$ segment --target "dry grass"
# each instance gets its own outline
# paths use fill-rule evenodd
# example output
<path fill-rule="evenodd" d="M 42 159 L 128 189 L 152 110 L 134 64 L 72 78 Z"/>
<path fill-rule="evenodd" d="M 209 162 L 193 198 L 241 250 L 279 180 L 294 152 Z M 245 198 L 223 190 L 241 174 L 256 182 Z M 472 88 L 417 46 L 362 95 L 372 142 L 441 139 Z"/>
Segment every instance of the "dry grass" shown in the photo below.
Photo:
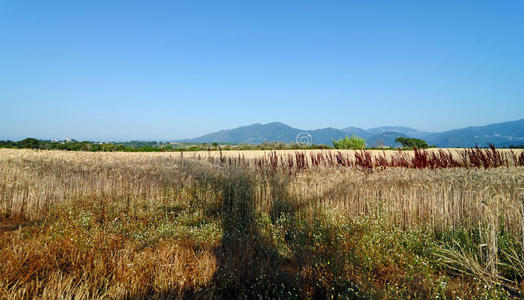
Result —
<path fill-rule="evenodd" d="M 335 155 L 339 152 L 354 158 L 355 154 L 359 152 L 359 150 L 350 150 L 339 149 L 335 150 L 233 150 L 223 151 L 222 155 L 228 158 L 236 158 L 243 155 L 247 159 L 262 158 L 260 157 L 269 156 L 272 152 L 276 152 L 280 155 L 286 156 L 289 154 L 293 155 L 297 152 L 303 153 L 310 158 L 310 154 L 327 153 L 331 153 Z M 206 159 L 209 155 L 215 158 L 220 158 L 220 151 L 192 151 L 190 152 L 185 152 L 183 155 L 188 158 L 196 158 L 199 156 Z M 431 148 L 426 150 L 431 153 L 436 153 L 440 150 L 451 151 L 456 157 L 460 157 L 458 153 L 464 150 L 463 148 Z M 384 153 L 388 156 L 394 155 L 399 150 L 367 150 L 374 158 Z M 500 152 L 508 154 L 512 151 L 518 155 L 524 151 L 524 149 L 499 149 Z M 401 150 L 412 158 L 414 155 L 414 150 Z"/>
<path fill-rule="evenodd" d="M 223 154 L 228 156 L 235 157 L 239 155 L 244 155 L 250 158 L 260 157 L 268 154 L 274 151 L 284 154 L 293 154 L 298 151 L 299 152 L 303 152 L 307 154 L 312 153 L 321 153 L 331 152 L 335 153 L 339 151 L 343 153 L 351 153 L 353 154 L 359 150 L 353 150 L 335 149 L 331 150 L 319 149 L 313 149 L 311 150 L 233 150 L 223 151 Z M 190 152 L 186 152 L 183 154 L 193 158 L 198 155 L 206 156 L 209 152 L 216 157 L 220 156 L 218 151 L 192 151 Z M 460 151 L 464 148 L 430 148 L 426 150 L 432 152 L 437 152 L 440 150 L 449 150 L 453 152 Z M 385 151 L 387 153 L 394 153 L 398 150 L 367 150 L 374 155 L 378 155 Z M 506 152 L 515 151 L 513 152 L 519 153 L 524 151 L 523 149 L 499 149 L 499 151 Z M 402 150 L 408 153 L 413 154 L 413 150 Z"/>
<path fill-rule="evenodd" d="M 345 294 L 360 297 L 474 297 L 504 295 L 517 296 L 523 292 L 524 167 L 428 169 L 387 168 L 369 173 L 353 167 L 324 166 L 293 172 L 279 162 L 275 168 L 270 162 L 262 168 L 243 168 L 225 163 L 212 163 L 172 153 L 97 153 L 0 149 L 0 298 L 42 298 L 156 297 L 327 297 Z M 258 155 L 258 151 L 246 151 L 245 155 Z M 237 156 L 233 151 L 222 154 Z"/>
<path fill-rule="evenodd" d="M 518 166 L 524 166 L 524 152 L 520 150 L 497 149 L 492 145 L 486 149 L 477 147 L 468 149 L 437 149 L 421 150 L 417 149 L 404 151 L 400 150 L 392 151 L 357 150 L 320 150 L 298 151 L 224 151 L 200 153 L 189 153 L 188 157 L 209 162 L 215 164 L 246 167 L 255 166 L 262 170 L 270 168 L 274 170 L 279 168 L 287 169 L 291 172 L 299 171 L 311 168 L 328 167 L 356 167 L 371 172 L 375 169 L 381 169 L 394 167 L 442 169 L 449 168 L 490 168 Z"/>

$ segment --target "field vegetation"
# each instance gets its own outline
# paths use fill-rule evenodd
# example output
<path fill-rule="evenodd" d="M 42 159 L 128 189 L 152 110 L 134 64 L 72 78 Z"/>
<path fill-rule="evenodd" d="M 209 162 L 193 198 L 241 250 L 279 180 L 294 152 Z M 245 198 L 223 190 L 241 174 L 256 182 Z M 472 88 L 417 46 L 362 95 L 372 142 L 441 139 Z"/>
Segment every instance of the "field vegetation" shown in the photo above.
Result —
<path fill-rule="evenodd" d="M 247 153 L 195 152 L 191 155 L 174 153 L 81 152 L 0 149 L 0 298 L 302 298 L 422 298 L 501 299 L 524 297 L 524 152 L 474 148 L 462 150 L 417 150 L 409 152 L 333 151 L 264 152 L 251 156 Z"/>

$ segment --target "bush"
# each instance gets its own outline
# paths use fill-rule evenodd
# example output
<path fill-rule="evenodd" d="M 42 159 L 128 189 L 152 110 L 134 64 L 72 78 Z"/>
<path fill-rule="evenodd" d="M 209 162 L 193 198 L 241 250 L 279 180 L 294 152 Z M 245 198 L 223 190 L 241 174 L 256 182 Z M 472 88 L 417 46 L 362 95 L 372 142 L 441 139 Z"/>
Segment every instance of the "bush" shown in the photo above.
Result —
<path fill-rule="evenodd" d="M 362 149 L 366 146 L 366 142 L 364 139 L 357 137 L 359 136 L 353 135 L 350 139 L 347 134 L 344 139 L 337 140 L 339 141 L 333 139 L 333 146 L 337 149 Z"/>

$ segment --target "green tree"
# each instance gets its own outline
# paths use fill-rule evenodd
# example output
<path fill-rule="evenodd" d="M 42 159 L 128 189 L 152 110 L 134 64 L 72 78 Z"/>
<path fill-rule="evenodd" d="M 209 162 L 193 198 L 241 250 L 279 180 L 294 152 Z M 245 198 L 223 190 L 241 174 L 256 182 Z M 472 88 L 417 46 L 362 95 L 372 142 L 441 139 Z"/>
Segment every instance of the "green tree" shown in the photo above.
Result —
<path fill-rule="evenodd" d="M 364 139 L 354 135 L 353 134 L 351 138 L 349 138 L 347 134 L 344 139 L 341 139 L 337 140 L 333 139 L 333 146 L 337 149 L 364 149 L 366 145 L 366 141 Z"/>
<path fill-rule="evenodd" d="M 427 142 L 421 139 L 415 138 L 397 137 L 394 142 L 402 144 L 403 147 L 410 148 L 428 148 L 428 146 Z"/>
<path fill-rule="evenodd" d="M 40 145 L 40 141 L 36 140 L 38 139 L 31 138 L 27 138 L 19 142 L 18 143 L 18 148 L 25 148 L 38 149 Z"/>

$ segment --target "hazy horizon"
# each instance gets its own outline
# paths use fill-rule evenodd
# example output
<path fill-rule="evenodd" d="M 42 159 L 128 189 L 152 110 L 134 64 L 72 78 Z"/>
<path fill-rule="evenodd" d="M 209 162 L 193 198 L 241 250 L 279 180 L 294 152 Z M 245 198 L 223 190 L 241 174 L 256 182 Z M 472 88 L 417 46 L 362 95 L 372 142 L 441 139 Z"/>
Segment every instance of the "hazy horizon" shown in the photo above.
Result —
<path fill-rule="evenodd" d="M 69 2 L 5 1 L 0 3 L 0 139 L 18 140 L 28 137 L 106 141 L 144 140 L 172 140 L 196 137 L 212 132 L 258 123 L 280 122 L 301 129 L 360 127 L 365 129 L 382 126 L 404 126 L 432 132 L 524 119 L 524 1 L 495 2 L 409 1 L 340 2 L 332 1 L 317 3 L 299 1 L 251 3 L 239 1 L 168 2 L 112 1 Z"/>

